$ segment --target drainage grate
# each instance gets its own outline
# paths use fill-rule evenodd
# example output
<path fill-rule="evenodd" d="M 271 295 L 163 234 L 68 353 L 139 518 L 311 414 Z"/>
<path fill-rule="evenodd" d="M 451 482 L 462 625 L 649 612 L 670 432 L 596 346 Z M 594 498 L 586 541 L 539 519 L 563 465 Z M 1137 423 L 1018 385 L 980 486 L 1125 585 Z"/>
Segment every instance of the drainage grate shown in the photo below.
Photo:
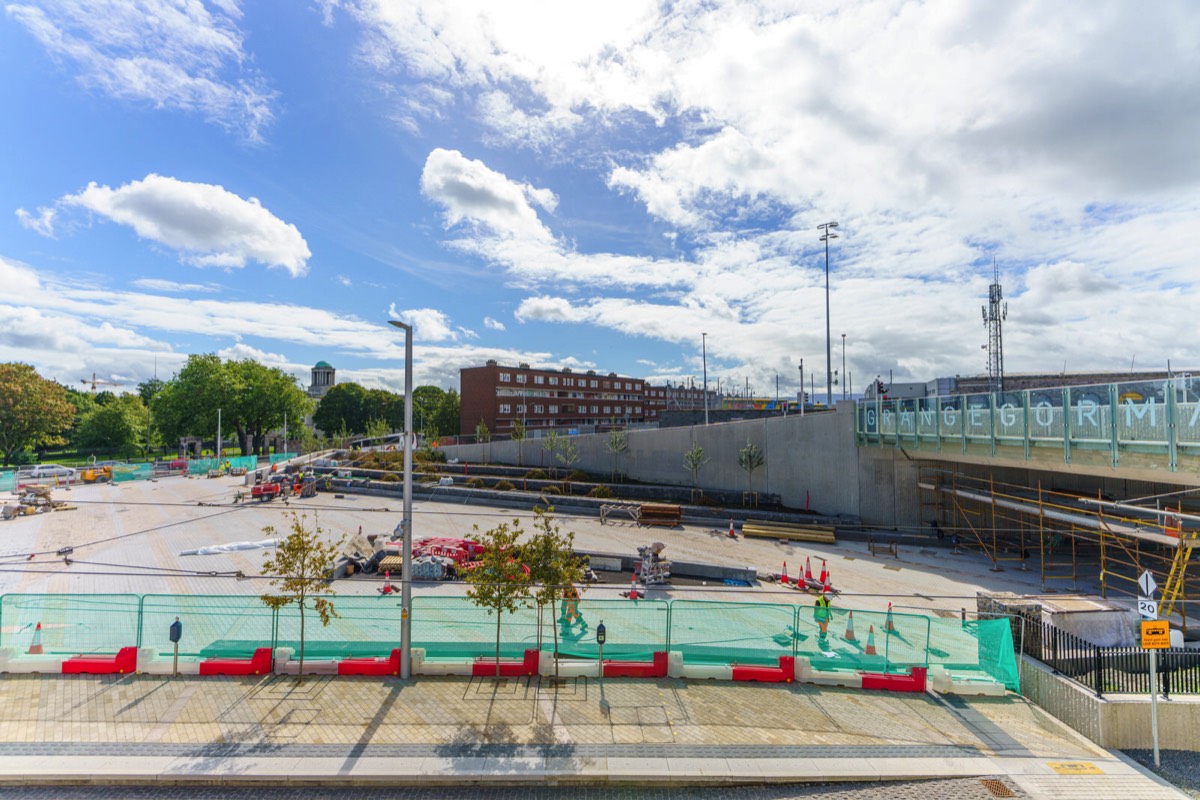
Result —
<path fill-rule="evenodd" d="M 981 779 L 980 782 L 983 786 L 993 797 L 1016 797 L 1016 795 L 1002 780 L 992 779 Z"/>

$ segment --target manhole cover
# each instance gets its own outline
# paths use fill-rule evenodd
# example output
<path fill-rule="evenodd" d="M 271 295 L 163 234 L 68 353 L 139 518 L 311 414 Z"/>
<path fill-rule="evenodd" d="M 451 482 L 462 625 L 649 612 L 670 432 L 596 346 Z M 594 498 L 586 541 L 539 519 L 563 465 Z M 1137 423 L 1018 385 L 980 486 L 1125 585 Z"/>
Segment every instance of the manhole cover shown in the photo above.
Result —
<path fill-rule="evenodd" d="M 989 793 L 995 797 L 1016 797 L 1016 795 L 1003 781 L 995 779 L 981 779 L 980 782 Z"/>

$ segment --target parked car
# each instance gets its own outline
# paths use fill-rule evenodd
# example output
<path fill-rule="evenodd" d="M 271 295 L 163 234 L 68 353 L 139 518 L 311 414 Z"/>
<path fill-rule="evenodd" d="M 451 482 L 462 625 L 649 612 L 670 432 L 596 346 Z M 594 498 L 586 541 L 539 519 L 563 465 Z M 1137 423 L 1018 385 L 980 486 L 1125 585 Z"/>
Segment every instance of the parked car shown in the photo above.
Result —
<path fill-rule="evenodd" d="M 76 478 L 76 469 L 54 464 L 38 464 L 21 468 L 19 472 L 20 477 L 37 480 L 56 478 L 70 480 Z"/>

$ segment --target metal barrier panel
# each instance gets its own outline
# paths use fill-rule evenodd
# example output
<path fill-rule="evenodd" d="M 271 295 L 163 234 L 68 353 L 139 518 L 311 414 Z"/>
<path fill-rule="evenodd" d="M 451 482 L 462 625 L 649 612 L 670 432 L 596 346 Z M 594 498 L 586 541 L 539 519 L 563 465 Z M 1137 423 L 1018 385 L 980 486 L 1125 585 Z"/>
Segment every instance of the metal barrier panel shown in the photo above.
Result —
<path fill-rule="evenodd" d="M 141 613 L 141 646 L 158 648 L 160 653 L 170 653 L 173 647 L 169 639 L 169 627 L 178 617 L 184 628 L 179 650 L 181 655 L 211 657 L 250 657 L 258 647 L 274 647 L 275 613 L 255 595 L 147 595 L 142 598 Z"/>
<path fill-rule="evenodd" d="M 328 626 L 322 625 L 319 614 L 312 606 L 313 597 L 308 598 L 304 615 L 305 658 L 381 657 L 389 655 L 393 649 L 400 647 L 402 610 L 399 597 L 390 595 L 374 596 L 330 596 L 325 598 L 332 603 L 337 616 L 332 618 Z M 290 647 L 299 654 L 302 612 L 297 604 L 290 604 L 279 609 L 276 637 L 276 647 Z"/>
<path fill-rule="evenodd" d="M 138 645 L 139 597 L 134 595 L 5 594 L 0 605 L 0 646 L 13 647 L 19 652 L 26 652 L 32 643 L 37 624 L 41 624 L 41 642 L 46 653 L 71 655 L 95 653 L 116 654 L 121 648 Z"/>
<path fill-rule="evenodd" d="M 598 658 L 598 646 L 596 640 L 596 627 L 602 620 L 606 630 L 605 657 L 629 660 L 649 661 L 655 651 L 666 651 L 670 605 L 667 601 L 653 600 L 602 600 L 585 598 L 578 601 L 579 622 L 563 618 L 564 604 L 543 612 L 541 650 L 553 650 L 556 632 L 558 636 L 558 650 L 561 655 L 588 658 Z"/>
<path fill-rule="evenodd" d="M 822 638 L 816 606 L 800 606 L 799 611 L 796 655 L 809 658 L 814 670 L 858 670 L 872 672 L 906 671 L 915 666 L 927 666 L 929 638 L 928 618 L 918 615 L 892 613 L 892 626 L 889 633 L 887 612 L 832 607 L 826 635 Z M 875 653 L 870 652 L 873 635 Z M 854 619 L 851 631 L 851 614 Z"/>
<path fill-rule="evenodd" d="M 977 620 L 964 622 L 957 619 L 931 618 L 930 625 L 929 665 L 942 665 L 958 679 L 1001 683 L 1013 691 L 1020 692 L 1017 664 L 1013 643 L 1011 624 L 1006 619 Z"/>
<path fill-rule="evenodd" d="M 15 471 L 4 471 L 0 473 L 0 491 L 12 491 L 16 485 L 16 475 Z"/>
<path fill-rule="evenodd" d="M 275 464 L 281 461 L 290 460 L 297 457 L 298 453 L 283 453 L 279 454 L 271 454 L 269 457 L 269 464 Z"/>
<path fill-rule="evenodd" d="M 480 657 L 494 657 L 497 628 L 497 615 L 475 605 L 466 597 L 415 596 L 413 600 L 412 619 L 413 648 L 425 648 L 427 658 Z M 526 649 L 537 647 L 537 610 L 531 605 L 512 613 L 500 614 L 500 657 L 521 657 Z"/>
<path fill-rule="evenodd" d="M 779 656 L 795 654 L 794 643 L 798 635 L 795 605 L 788 604 L 734 603 L 715 601 L 673 600 L 670 611 L 669 650 L 682 652 L 686 661 L 709 663 L 776 664 Z"/>

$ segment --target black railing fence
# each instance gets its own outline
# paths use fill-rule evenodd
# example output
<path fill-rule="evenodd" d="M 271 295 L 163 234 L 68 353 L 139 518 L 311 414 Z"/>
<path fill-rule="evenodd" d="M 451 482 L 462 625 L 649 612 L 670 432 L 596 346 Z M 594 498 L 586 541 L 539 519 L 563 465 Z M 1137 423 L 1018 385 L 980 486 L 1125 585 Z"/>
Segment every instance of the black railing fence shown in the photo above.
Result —
<path fill-rule="evenodd" d="M 1148 650 L 1134 646 L 1099 646 L 1051 625 L 1024 618 L 1025 631 L 1023 652 L 1092 690 L 1100 698 L 1106 693 L 1147 694 L 1150 690 L 1150 659 Z M 1159 689 L 1165 698 L 1173 694 L 1200 694 L 1200 651 L 1182 648 L 1158 649 L 1157 666 Z"/>

